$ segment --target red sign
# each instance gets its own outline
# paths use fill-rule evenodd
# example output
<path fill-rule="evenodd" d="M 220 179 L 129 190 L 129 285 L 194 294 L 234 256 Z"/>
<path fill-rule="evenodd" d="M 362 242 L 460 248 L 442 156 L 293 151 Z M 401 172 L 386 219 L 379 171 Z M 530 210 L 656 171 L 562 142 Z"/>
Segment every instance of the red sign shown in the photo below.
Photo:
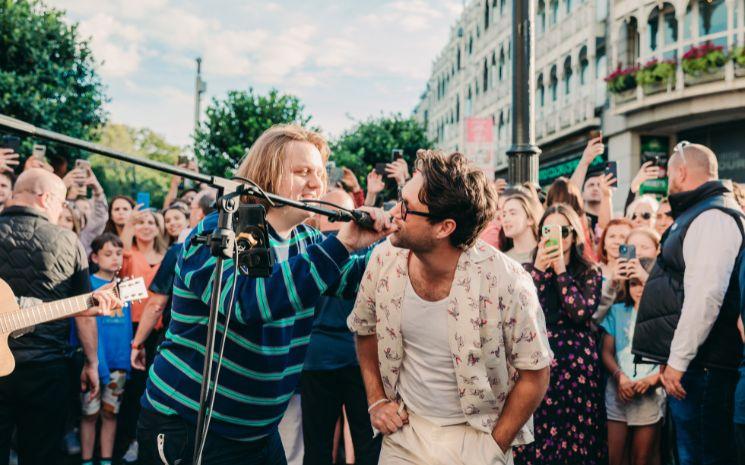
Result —
<path fill-rule="evenodd" d="M 473 163 L 482 169 L 491 177 L 494 170 L 493 154 L 494 136 L 494 124 L 492 118 L 482 118 L 472 117 L 470 118 L 465 118 L 466 146 L 465 153 Z"/>

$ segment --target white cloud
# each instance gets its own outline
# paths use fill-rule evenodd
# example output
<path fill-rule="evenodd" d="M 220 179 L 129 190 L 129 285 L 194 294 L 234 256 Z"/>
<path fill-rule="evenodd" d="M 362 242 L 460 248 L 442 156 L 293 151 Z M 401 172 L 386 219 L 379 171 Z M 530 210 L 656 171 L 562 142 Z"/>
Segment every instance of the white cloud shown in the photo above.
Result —
<path fill-rule="evenodd" d="M 91 48 L 95 57 L 103 62 L 100 70 L 103 77 L 117 77 L 130 75 L 138 70 L 143 52 L 142 47 L 143 35 L 135 26 L 124 24 L 106 14 L 98 14 L 80 23 L 80 32 L 82 36 L 91 38 Z"/>
<path fill-rule="evenodd" d="M 81 32 L 92 37 L 92 46 L 96 59 L 105 61 L 100 70 L 110 88 L 113 101 L 109 108 L 113 119 L 163 132 L 174 142 L 186 143 L 192 127 L 194 57 L 202 56 L 204 78 L 209 84 L 210 96 L 221 96 L 226 90 L 254 86 L 258 89 L 273 87 L 298 95 L 316 117 L 315 123 L 337 134 L 353 123 L 347 114 L 364 119 L 366 115 L 399 111 L 407 113 L 415 102 L 431 70 L 431 61 L 446 42 L 452 25 L 462 8 L 460 0 L 401 0 L 350 2 L 313 2 L 268 0 L 219 1 L 215 4 L 188 0 L 50 0 L 54 6 L 67 9 L 70 21 L 81 21 Z"/>
<path fill-rule="evenodd" d="M 314 51 L 313 42 L 317 27 L 308 24 L 294 27 L 287 31 L 268 38 L 260 49 L 258 53 L 260 68 L 255 74 L 260 82 L 271 84 L 286 77 L 289 73 L 300 68 L 311 56 Z"/>

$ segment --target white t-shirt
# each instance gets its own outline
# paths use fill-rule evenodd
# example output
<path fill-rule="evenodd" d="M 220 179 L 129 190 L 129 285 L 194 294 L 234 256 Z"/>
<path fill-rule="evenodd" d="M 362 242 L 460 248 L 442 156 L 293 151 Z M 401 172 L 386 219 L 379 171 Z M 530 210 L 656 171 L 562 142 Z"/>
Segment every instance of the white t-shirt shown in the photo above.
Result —
<path fill-rule="evenodd" d="M 447 308 L 448 298 L 435 302 L 426 301 L 419 297 L 407 278 L 402 309 L 402 321 L 401 328 L 404 352 L 399 381 L 399 392 L 407 407 L 416 414 L 441 426 L 465 423 L 466 419 L 461 407 L 456 376 L 448 340 Z"/>

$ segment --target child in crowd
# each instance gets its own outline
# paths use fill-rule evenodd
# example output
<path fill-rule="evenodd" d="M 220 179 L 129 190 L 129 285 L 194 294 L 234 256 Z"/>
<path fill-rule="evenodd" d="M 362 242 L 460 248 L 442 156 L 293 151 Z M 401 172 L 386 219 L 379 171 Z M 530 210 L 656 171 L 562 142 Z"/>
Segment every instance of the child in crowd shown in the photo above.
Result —
<path fill-rule="evenodd" d="M 130 342 L 132 338 L 132 328 L 129 304 L 125 304 L 120 316 L 97 316 L 99 364 L 99 373 L 101 388 L 98 396 L 92 398 L 88 392 L 83 394 L 82 403 L 83 416 L 80 429 L 81 439 L 81 456 L 83 465 L 92 465 L 93 451 L 96 440 L 96 427 L 100 413 L 101 421 L 101 429 L 99 438 L 100 448 L 100 465 L 111 465 L 118 413 L 126 379 L 130 368 Z M 113 233 L 104 233 L 93 240 L 91 246 L 92 250 L 90 260 L 98 266 L 98 271 L 90 276 L 91 286 L 94 290 L 107 284 L 115 278 L 121 269 L 123 260 L 123 244 L 121 239 Z"/>
<path fill-rule="evenodd" d="M 635 277 L 625 281 L 625 301 L 614 304 L 600 326 L 604 330 L 602 346 L 602 359 L 606 368 L 612 375 L 608 380 L 605 393 L 605 398 L 608 421 L 608 442 L 610 465 L 619 465 L 626 462 L 635 465 L 659 463 L 655 446 L 658 442 L 661 428 L 661 421 L 664 416 L 665 396 L 660 384 L 659 365 L 651 364 L 635 364 L 631 350 L 638 307 L 644 288 L 644 283 Z M 641 259 L 642 266 L 649 269 L 651 260 Z"/>

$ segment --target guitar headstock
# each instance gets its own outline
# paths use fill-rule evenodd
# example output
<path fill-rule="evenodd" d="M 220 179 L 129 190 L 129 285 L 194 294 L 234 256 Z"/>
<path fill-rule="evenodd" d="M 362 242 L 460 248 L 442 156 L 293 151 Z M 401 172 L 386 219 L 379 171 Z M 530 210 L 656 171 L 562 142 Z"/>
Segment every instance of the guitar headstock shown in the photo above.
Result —
<path fill-rule="evenodd" d="M 148 295 L 146 285 L 143 277 L 137 277 L 135 278 L 129 278 L 120 280 L 116 286 L 116 293 L 121 301 L 124 303 L 133 301 L 137 301 L 147 299 Z"/>

